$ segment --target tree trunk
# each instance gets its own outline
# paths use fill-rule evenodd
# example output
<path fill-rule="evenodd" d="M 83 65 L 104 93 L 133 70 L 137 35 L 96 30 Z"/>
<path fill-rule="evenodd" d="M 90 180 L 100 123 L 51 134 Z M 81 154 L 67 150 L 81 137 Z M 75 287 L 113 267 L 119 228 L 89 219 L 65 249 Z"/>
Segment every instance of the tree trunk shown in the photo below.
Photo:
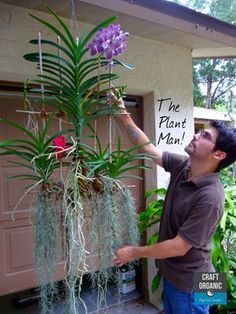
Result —
<path fill-rule="evenodd" d="M 205 107 L 209 109 L 213 108 L 212 107 L 212 102 L 211 104 L 212 97 L 211 99 L 212 87 L 212 76 L 210 73 L 207 78 L 207 96 L 206 105 Z"/>
<path fill-rule="evenodd" d="M 227 111 L 231 113 L 233 110 L 233 97 L 234 95 L 232 91 L 230 89 L 230 93 L 228 107 L 227 109 L 229 110 Z"/>

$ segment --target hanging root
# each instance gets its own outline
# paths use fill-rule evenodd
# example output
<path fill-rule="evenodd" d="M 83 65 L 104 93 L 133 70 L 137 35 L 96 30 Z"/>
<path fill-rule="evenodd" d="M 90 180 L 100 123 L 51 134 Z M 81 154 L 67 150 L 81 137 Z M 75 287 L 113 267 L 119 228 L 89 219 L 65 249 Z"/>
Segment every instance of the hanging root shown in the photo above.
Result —
<path fill-rule="evenodd" d="M 81 181 L 86 179 L 81 173 L 80 163 L 78 162 L 73 168 L 69 174 L 65 184 L 65 191 L 63 204 L 64 212 L 64 226 L 66 234 L 66 245 L 67 249 L 66 260 L 66 276 L 65 280 L 67 288 L 66 313 L 75 314 L 79 312 L 76 309 L 77 304 L 76 299 L 78 298 L 84 307 L 85 313 L 87 313 L 86 305 L 80 295 L 83 276 L 87 271 L 86 258 L 89 253 L 85 247 L 85 239 L 83 231 L 84 221 L 84 209 L 81 201 L 80 190 Z"/>

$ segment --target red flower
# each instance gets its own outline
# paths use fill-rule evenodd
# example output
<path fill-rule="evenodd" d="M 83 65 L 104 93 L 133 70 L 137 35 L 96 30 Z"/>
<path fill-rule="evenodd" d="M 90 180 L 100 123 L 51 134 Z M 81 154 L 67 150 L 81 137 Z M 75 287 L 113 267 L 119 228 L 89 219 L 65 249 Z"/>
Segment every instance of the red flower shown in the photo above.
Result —
<path fill-rule="evenodd" d="M 64 136 L 61 135 L 61 136 L 56 137 L 53 142 L 54 147 L 55 145 L 56 159 L 59 159 L 65 156 L 65 149 L 69 148 L 71 146 L 67 144 L 66 144 Z"/>

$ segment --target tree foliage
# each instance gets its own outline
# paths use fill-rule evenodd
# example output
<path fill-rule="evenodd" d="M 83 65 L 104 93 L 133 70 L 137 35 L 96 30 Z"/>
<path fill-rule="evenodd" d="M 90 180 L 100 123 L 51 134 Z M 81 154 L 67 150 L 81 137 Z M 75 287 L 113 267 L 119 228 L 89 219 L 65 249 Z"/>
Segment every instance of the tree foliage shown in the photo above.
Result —
<path fill-rule="evenodd" d="M 234 24 L 236 23 L 236 1 L 234 0 L 204 0 L 206 1 L 198 0 L 188 0 L 186 4 L 186 6 L 192 9 L 202 12 L 206 13 L 221 20 L 229 23 Z M 177 0 L 178 4 L 182 4 L 183 0 Z"/>
<path fill-rule="evenodd" d="M 194 76 L 193 80 L 194 88 L 194 101 L 195 105 L 199 106 L 203 106 L 210 109 L 212 108 L 216 109 L 223 106 L 229 111 L 232 111 L 232 101 L 233 91 L 232 89 L 236 84 L 235 72 L 236 68 L 236 63 L 234 59 L 208 59 L 194 60 L 193 62 Z M 201 86 L 205 87 L 205 96 L 202 91 Z"/>
<path fill-rule="evenodd" d="M 236 85 L 235 69 L 236 69 L 236 58 L 208 58 L 206 59 L 197 59 L 193 60 L 193 79 L 194 101 L 194 105 L 197 106 L 216 109 L 227 109 L 230 113 L 232 110 L 234 98 L 234 88 Z M 187 2 L 182 0 L 174 0 L 173 2 L 184 5 L 192 9 L 205 13 L 221 20 L 232 24 L 236 24 L 236 0 L 208 0 L 204 1 L 200 0 L 188 0 Z"/>

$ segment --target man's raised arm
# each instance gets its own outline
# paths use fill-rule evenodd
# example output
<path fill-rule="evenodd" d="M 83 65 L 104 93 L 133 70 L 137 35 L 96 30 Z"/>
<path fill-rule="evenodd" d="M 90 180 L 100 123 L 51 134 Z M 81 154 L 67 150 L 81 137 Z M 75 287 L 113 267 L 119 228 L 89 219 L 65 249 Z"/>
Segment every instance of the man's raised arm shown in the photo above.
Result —
<path fill-rule="evenodd" d="M 163 167 L 162 162 L 162 151 L 155 146 L 154 144 L 148 142 L 150 142 L 150 141 L 146 134 L 136 125 L 130 116 L 127 112 L 125 106 L 124 107 L 124 102 L 121 98 L 116 101 L 120 104 L 119 105 L 120 109 L 116 116 L 119 119 L 126 130 L 129 137 L 133 144 L 136 145 L 147 143 L 150 143 L 146 145 L 145 145 L 140 148 L 140 151 L 147 153 L 153 156 L 152 158 L 154 162 L 158 164 L 159 166 Z"/>

